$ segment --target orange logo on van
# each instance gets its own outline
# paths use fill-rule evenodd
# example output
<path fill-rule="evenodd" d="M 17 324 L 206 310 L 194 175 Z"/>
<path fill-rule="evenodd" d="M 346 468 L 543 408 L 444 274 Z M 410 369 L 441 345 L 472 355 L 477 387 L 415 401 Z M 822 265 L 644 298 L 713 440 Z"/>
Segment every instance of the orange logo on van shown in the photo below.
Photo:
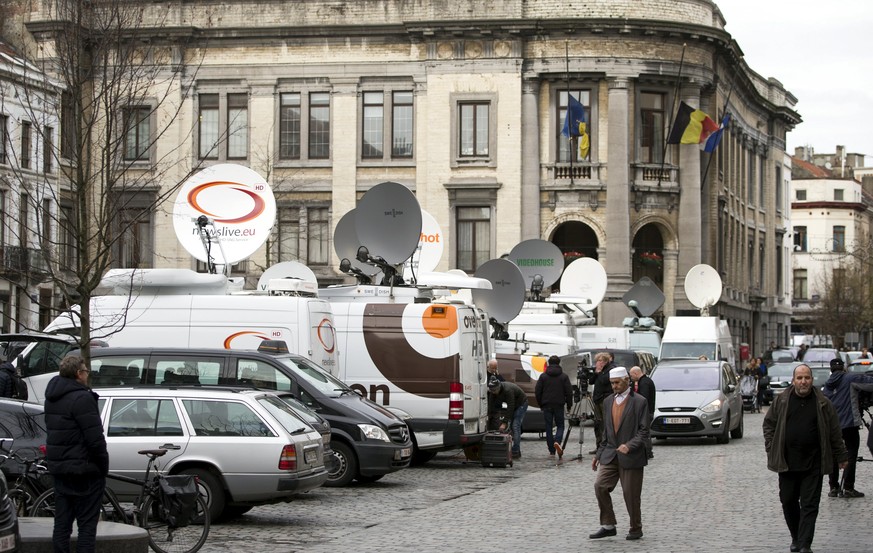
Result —
<path fill-rule="evenodd" d="M 431 305 L 422 313 L 422 325 L 425 331 L 430 335 L 436 338 L 446 338 L 455 333 L 458 329 L 458 321 L 454 306 L 442 305 Z"/>
<path fill-rule="evenodd" d="M 335 351 L 336 343 L 336 332 L 330 320 L 326 318 L 319 323 L 317 330 L 318 339 L 327 353 L 331 354 Z"/>
<path fill-rule="evenodd" d="M 224 341 L 224 349 L 232 349 L 231 342 L 237 338 L 243 336 L 250 335 L 254 337 L 259 338 L 263 341 L 265 340 L 269 340 L 270 338 L 260 332 L 254 331 L 241 331 L 233 334 L 227 337 Z"/>
<path fill-rule="evenodd" d="M 265 209 L 266 204 L 263 198 L 253 191 L 246 188 L 239 188 L 245 184 L 227 181 L 214 181 L 202 184 L 193 188 L 188 194 L 188 203 L 195 209 L 206 215 L 213 217 L 216 222 L 228 224 L 238 224 L 255 219 L 262 214 Z M 200 193 L 207 189 L 217 186 L 227 186 L 232 188 L 249 196 L 254 201 L 254 205 L 252 209 L 249 213 L 237 218 L 231 219 L 227 219 L 219 218 L 219 215 L 209 212 L 202 208 L 198 202 L 197 197 Z"/>

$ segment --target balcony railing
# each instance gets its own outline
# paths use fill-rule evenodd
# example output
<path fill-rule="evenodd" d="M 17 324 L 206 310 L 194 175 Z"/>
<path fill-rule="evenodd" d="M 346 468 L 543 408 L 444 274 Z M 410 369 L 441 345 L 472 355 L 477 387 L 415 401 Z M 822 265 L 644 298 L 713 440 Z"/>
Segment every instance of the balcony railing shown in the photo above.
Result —
<path fill-rule="evenodd" d="M 41 278 L 48 274 L 48 265 L 43 255 L 43 251 L 38 249 L 34 249 L 17 246 L 0 246 L 0 257 L 4 261 L 0 267 L 0 276 L 11 279 L 19 279 L 27 276 L 32 277 Z"/>

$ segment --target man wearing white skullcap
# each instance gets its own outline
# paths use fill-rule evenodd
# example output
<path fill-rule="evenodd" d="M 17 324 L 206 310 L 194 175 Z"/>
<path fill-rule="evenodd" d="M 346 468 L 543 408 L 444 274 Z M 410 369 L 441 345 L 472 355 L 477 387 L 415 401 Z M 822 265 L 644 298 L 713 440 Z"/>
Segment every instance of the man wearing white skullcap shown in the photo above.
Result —
<path fill-rule="evenodd" d="M 649 435 L 649 421 L 647 401 L 644 397 L 633 392 L 629 384 L 629 375 L 626 367 L 614 367 L 609 372 L 609 378 L 613 393 L 603 401 L 603 435 L 592 463 L 592 469 L 598 472 L 594 485 L 595 493 L 600 511 L 601 529 L 588 536 L 592 540 L 617 535 L 615 514 L 610 493 L 620 480 L 624 499 L 630 519 L 630 525 L 626 540 L 638 540 L 643 536 L 641 518 L 641 496 L 644 468 L 647 464 L 646 446 Z"/>

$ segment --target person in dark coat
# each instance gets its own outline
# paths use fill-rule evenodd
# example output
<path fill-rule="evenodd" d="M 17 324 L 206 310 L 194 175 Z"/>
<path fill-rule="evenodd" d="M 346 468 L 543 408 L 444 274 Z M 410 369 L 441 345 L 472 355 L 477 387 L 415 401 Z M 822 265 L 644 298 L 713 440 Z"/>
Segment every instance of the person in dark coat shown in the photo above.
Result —
<path fill-rule="evenodd" d="M 14 397 L 15 391 L 15 381 L 16 369 L 9 361 L 0 364 L 0 397 L 7 397 L 9 398 Z"/>
<path fill-rule="evenodd" d="M 55 516 L 52 540 L 55 552 L 69 553 L 73 521 L 78 525 L 78 552 L 94 552 L 96 545 L 96 531 L 109 463 L 108 453 L 97 403 L 98 396 L 89 387 L 90 370 L 81 356 L 69 355 L 61 361 L 59 375 L 52 378 L 46 389 L 45 420 L 47 429 L 46 450 L 46 463 L 54 481 L 55 497 Z"/>
<path fill-rule="evenodd" d="M 647 464 L 646 445 L 649 434 L 649 417 L 645 398 L 637 394 L 630 388 L 629 375 L 625 367 L 617 367 L 610 370 L 609 377 L 613 393 L 604 400 L 604 433 L 592 463 L 592 469 L 598 472 L 593 486 L 599 507 L 601 528 L 588 536 L 591 540 L 617 535 L 615 514 L 610 494 L 620 480 L 624 499 L 630 520 L 629 531 L 625 539 L 634 540 L 642 538 L 641 502 L 644 468 Z"/>
<path fill-rule="evenodd" d="M 638 366 L 633 366 L 629 372 L 634 392 L 642 396 L 648 401 L 649 425 L 651 425 L 655 411 L 656 391 L 656 387 L 652 379 L 643 373 L 642 369 Z M 650 435 L 646 445 L 647 455 L 649 459 L 653 458 L 653 450 L 651 437 Z"/>
<path fill-rule="evenodd" d="M 572 387 L 569 377 L 564 373 L 560 364 L 560 358 L 554 355 L 549 358 L 547 368 L 538 379 L 535 388 L 535 396 L 544 418 L 547 444 L 550 456 L 557 454 L 560 459 L 563 455 L 563 449 L 561 445 L 563 438 L 565 419 L 565 407 L 570 410 L 573 400 Z M 553 436 L 553 425 L 557 428 Z"/>
<path fill-rule="evenodd" d="M 489 417 L 500 411 L 502 404 L 506 403 L 506 411 L 510 417 L 508 427 L 511 431 L 512 437 L 512 458 L 521 458 L 520 445 L 521 427 L 528 405 L 526 393 L 514 383 L 506 381 L 502 382 L 493 377 L 489 377 L 488 383 L 489 397 Z M 498 429 L 502 431 L 507 429 L 507 423 L 502 423 Z"/>
<path fill-rule="evenodd" d="M 599 444 L 602 439 L 603 429 L 603 400 L 612 393 L 609 380 L 609 372 L 614 366 L 612 354 L 608 352 L 599 352 L 594 356 L 595 362 L 594 371 L 591 373 L 589 383 L 593 386 L 591 398 L 594 409 L 594 426 L 596 442 Z M 592 450 L 588 454 L 594 454 L 597 450 Z"/>

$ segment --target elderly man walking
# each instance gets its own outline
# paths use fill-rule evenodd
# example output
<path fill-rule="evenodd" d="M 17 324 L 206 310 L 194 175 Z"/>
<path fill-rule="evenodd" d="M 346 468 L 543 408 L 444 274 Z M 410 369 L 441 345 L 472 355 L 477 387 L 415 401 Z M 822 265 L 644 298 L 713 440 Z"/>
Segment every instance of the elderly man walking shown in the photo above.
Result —
<path fill-rule="evenodd" d="M 649 418 L 646 398 L 631 391 L 628 372 L 625 367 L 617 367 L 609 370 L 609 380 L 613 393 L 603 401 L 604 425 L 603 436 L 592 463 L 592 469 L 598 472 L 594 486 L 600 512 L 601 529 L 588 536 L 592 540 L 617 535 L 616 519 L 610 494 L 620 480 L 624 499 L 630 519 L 630 526 L 626 540 L 637 540 L 643 536 L 641 517 L 641 497 L 644 469 L 647 464 L 646 444 L 649 436 Z"/>

